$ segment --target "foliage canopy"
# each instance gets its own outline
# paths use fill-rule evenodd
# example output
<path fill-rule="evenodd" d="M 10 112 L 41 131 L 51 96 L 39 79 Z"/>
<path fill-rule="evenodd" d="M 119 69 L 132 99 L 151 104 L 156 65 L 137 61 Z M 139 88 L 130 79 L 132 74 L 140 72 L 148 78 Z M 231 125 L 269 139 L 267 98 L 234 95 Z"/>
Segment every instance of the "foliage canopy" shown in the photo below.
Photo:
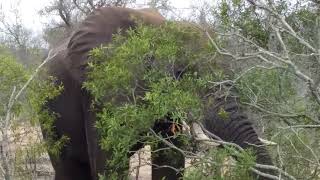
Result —
<path fill-rule="evenodd" d="M 104 149 L 112 153 L 112 162 L 108 165 L 115 169 L 120 169 L 125 165 L 127 154 L 132 146 L 139 141 L 147 141 L 148 137 L 140 135 L 146 134 L 156 121 L 167 117 L 176 122 L 196 120 L 201 119 L 203 114 L 202 110 L 204 105 L 203 97 L 210 89 L 210 85 L 208 81 L 222 78 L 222 71 L 214 61 L 210 61 L 207 57 L 215 51 L 209 45 L 201 30 L 194 25 L 190 24 L 178 24 L 169 22 L 158 28 L 148 26 L 140 25 L 135 29 L 131 29 L 126 31 L 125 35 L 118 34 L 114 35 L 112 43 L 102 47 L 92 50 L 90 55 L 92 60 L 89 66 L 88 79 L 83 86 L 90 91 L 95 98 L 94 107 L 102 107 L 102 111 L 98 116 L 99 119 L 97 124 L 101 137 L 101 144 Z M 118 177 L 115 173 L 114 177 Z"/>

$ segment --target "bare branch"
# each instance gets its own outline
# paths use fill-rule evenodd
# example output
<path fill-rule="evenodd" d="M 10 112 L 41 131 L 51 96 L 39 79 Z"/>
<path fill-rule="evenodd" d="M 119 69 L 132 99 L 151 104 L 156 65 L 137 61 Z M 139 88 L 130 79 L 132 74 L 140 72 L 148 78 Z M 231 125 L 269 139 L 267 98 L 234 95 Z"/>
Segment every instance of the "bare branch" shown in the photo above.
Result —
<path fill-rule="evenodd" d="M 279 168 L 275 166 L 266 165 L 260 164 L 256 164 L 255 167 L 258 168 L 269 170 L 275 170 L 279 172 L 280 173 L 281 173 L 290 179 L 295 180 L 296 180 L 296 178 L 286 172 Z"/>
<path fill-rule="evenodd" d="M 4 127 L 1 128 L 2 134 L 1 150 L 0 155 L 1 153 L 1 158 L 2 162 L 1 163 L 3 167 L 4 171 L 4 176 L 5 180 L 10 180 L 11 178 L 11 171 L 9 158 L 8 155 L 9 157 L 8 151 L 9 153 L 9 140 L 8 133 L 10 122 L 11 114 L 11 110 L 14 104 L 15 100 L 14 101 L 14 96 L 16 89 L 16 87 L 14 86 L 7 106 L 7 110 L 5 120 Z"/>
<path fill-rule="evenodd" d="M 90 9 L 85 6 L 83 7 L 80 6 L 80 3 L 79 5 L 77 0 L 73 0 L 74 5 L 78 8 L 78 10 L 82 12 L 82 13 L 87 15 L 92 11 Z"/>
<path fill-rule="evenodd" d="M 288 24 L 284 17 L 278 13 L 274 10 L 273 4 L 271 1 L 272 8 L 271 8 L 265 4 L 261 3 L 262 2 L 258 3 L 255 1 L 247 0 L 248 2 L 256 7 L 266 11 L 272 14 L 280 20 L 280 21 L 284 27 L 286 32 L 287 32 L 292 36 L 297 39 L 300 43 L 304 45 L 315 53 L 318 53 L 316 49 L 311 44 L 306 41 L 294 31 L 292 27 Z"/>
<path fill-rule="evenodd" d="M 277 128 L 281 129 L 285 129 L 300 128 L 320 128 L 320 125 L 292 125 L 294 126 L 280 127 Z"/>
<path fill-rule="evenodd" d="M 59 0 L 58 7 L 58 11 L 59 15 L 66 25 L 67 27 L 71 27 L 71 16 L 69 12 L 67 11 L 65 5 L 64 7 L 64 2 L 63 0 Z"/>
<path fill-rule="evenodd" d="M 205 31 L 206 35 L 211 43 L 216 49 L 219 54 L 223 55 L 228 56 L 236 60 L 243 59 L 254 58 L 254 56 L 255 56 L 261 60 L 276 67 L 285 69 L 289 69 L 299 78 L 306 82 L 308 86 L 311 93 L 319 105 L 320 105 L 320 93 L 313 79 L 301 71 L 289 58 L 289 56 L 287 51 L 285 57 L 288 57 L 288 60 L 287 58 L 285 59 L 270 52 L 261 47 L 257 46 L 257 47 L 259 51 L 256 55 L 255 53 L 251 58 L 251 56 L 241 57 L 234 55 L 226 50 L 222 50 L 217 44 L 211 36 L 208 31 Z M 260 53 L 265 54 L 275 59 L 280 62 L 288 66 L 286 67 L 273 61 L 271 61 L 260 54 Z M 285 46 L 280 35 L 281 34 L 276 35 L 279 36 L 280 40 L 281 41 L 283 46 Z M 238 35 L 242 38 L 246 39 L 248 39 L 244 37 L 240 35 Z M 286 46 L 282 48 L 286 49 Z"/>
<path fill-rule="evenodd" d="M 253 107 L 262 112 L 272 115 L 285 118 L 292 118 L 303 117 L 306 115 L 302 114 L 285 114 L 274 112 L 269 111 L 264 109 L 258 105 L 250 103 L 244 102 L 242 102 L 242 104 L 247 105 Z"/>
<path fill-rule="evenodd" d="M 95 9 L 95 4 L 94 6 L 93 0 L 87 0 L 88 4 L 90 5 L 91 9 Z"/>
<path fill-rule="evenodd" d="M 319 167 L 320 165 L 320 163 L 319 158 L 315 151 L 303 141 L 299 135 L 296 131 L 295 129 L 291 129 L 292 131 L 296 136 L 301 143 L 311 152 L 316 161 L 318 165 Z"/>
<path fill-rule="evenodd" d="M 55 57 L 58 53 L 57 51 L 56 53 L 55 53 L 51 55 L 50 54 L 52 53 L 49 53 L 49 56 L 36 68 L 34 72 L 28 80 L 24 85 L 18 92 L 14 98 L 13 102 L 15 102 L 29 85 L 38 73 L 43 66 Z"/>
<path fill-rule="evenodd" d="M 250 170 L 258 175 L 260 175 L 260 176 L 275 180 L 279 180 L 280 179 L 276 176 L 265 173 L 262 172 L 254 168 L 250 168 Z"/>

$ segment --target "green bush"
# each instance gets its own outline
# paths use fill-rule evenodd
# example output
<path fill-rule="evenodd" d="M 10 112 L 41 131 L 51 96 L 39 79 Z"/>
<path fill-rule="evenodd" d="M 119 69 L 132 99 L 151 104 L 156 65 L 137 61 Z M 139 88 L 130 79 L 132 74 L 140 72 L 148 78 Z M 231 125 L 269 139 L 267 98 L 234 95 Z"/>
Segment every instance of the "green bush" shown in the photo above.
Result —
<path fill-rule="evenodd" d="M 217 148 L 218 149 L 212 149 L 207 153 L 200 159 L 192 163 L 196 164 L 187 168 L 183 180 L 199 180 L 197 179 L 205 180 L 240 180 L 238 179 L 245 180 L 249 180 L 253 179 L 252 175 L 249 169 L 251 167 L 255 164 L 255 158 L 252 154 L 251 151 L 247 151 L 239 152 L 232 148 L 221 149 Z M 231 160 L 230 158 L 231 154 L 238 157 L 236 162 Z"/>
<path fill-rule="evenodd" d="M 93 107 L 98 114 L 97 126 L 100 136 L 100 143 L 103 149 L 112 154 L 107 166 L 108 179 L 116 179 L 127 174 L 123 170 L 127 168 L 128 154 L 131 147 L 138 142 L 142 142 L 156 146 L 156 142 L 160 142 L 149 131 L 156 121 L 168 117 L 179 124 L 183 120 L 188 122 L 201 120 L 206 106 L 206 96 L 213 87 L 208 81 L 218 81 L 224 78 L 223 68 L 214 60 L 210 58 L 215 51 L 210 45 L 202 30 L 193 25 L 184 23 L 178 24 L 169 22 L 159 27 L 152 27 L 140 25 L 135 29 L 128 30 L 125 35 L 114 35 L 112 43 L 102 47 L 92 50 L 90 54 L 91 61 L 89 65 L 88 79 L 84 84 L 85 88 L 90 91 L 94 98 Z M 180 138 L 185 142 L 191 141 L 178 132 L 175 138 Z"/>
<path fill-rule="evenodd" d="M 50 100 L 57 96 L 62 91 L 62 86 L 57 86 L 53 83 L 54 78 L 50 77 L 46 79 L 43 71 L 40 75 L 36 75 L 35 77 L 27 87 L 15 101 L 11 110 L 9 118 L 9 123 L 7 129 L 1 130 L 8 132 L 12 130 L 13 134 L 10 134 L 10 138 L 18 139 L 22 138 L 19 129 L 24 128 L 30 125 L 38 126 L 40 121 L 43 130 L 50 138 L 45 142 L 33 142 L 31 139 L 30 146 L 26 147 L 20 147 L 16 143 L 18 142 L 7 142 L 11 145 L 18 146 L 14 152 L 9 152 L 11 157 L 15 159 L 10 159 L 10 163 L 14 169 L 10 169 L 11 175 L 17 178 L 31 178 L 34 169 L 27 169 L 30 167 L 37 164 L 36 160 L 42 155 L 47 152 L 47 148 L 51 154 L 56 155 L 60 153 L 60 149 L 67 140 L 66 136 L 59 139 L 57 139 L 52 131 L 55 114 L 51 113 L 45 108 L 45 104 Z M 4 48 L 0 48 L 0 63 L 0 116 L 1 120 L 5 119 L 7 115 L 10 96 L 16 97 L 18 93 L 26 83 L 31 76 L 33 70 L 28 69 L 24 66 L 16 61 L 16 59 Z M 34 139 L 34 131 L 30 134 L 24 134 L 24 136 L 30 136 Z M 13 94 L 14 86 L 16 90 Z M 34 128 L 35 131 L 38 128 Z"/>
<path fill-rule="evenodd" d="M 5 117 L 6 112 L 10 97 L 13 92 L 14 87 L 16 87 L 16 91 L 18 91 L 23 86 L 26 81 L 28 77 L 28 73 L 26 69 L 20 64 L 16 61 L 14 57 L 6 53 L 2 54 L 0 54 L 0 85 L 1 83 L 0 90 L 0 115 L 1 117 Z M 14 111 L 19 111 L 21 103 L 17 102 L 13 108 Z"/>

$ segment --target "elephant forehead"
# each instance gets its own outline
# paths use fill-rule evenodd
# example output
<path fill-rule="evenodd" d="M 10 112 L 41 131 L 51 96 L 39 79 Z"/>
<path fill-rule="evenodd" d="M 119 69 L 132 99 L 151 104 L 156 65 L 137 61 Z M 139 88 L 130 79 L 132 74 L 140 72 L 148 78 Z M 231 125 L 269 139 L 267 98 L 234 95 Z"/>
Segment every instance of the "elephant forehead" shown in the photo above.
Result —
<path fill-rule="evenodd" d="M 153 10 L 149 9 L 136 10 L 127 8 L 105 7 L 94 11 L 93 13 L 86 18 L 72 34 L 67 46 L 68 52 L 68 60 L 70 60 L 71 69 L 73 73 L 78 80 L 83 78 L 78 76 L 83 76 L 83 69 L 82 67 L 86 65 L 88 61 L 88 52 L 92 49 L 99 46 L 99 45 L 109 43 L 112 39 L 112 35 L 116 33 L 121 29 L 123 31 L 133 26 L 134 28 L 136 20 L 142 21 L 143 23 L 151 25 L 159 25 L 164 22 L 164 18 L 157 12 Z"/>

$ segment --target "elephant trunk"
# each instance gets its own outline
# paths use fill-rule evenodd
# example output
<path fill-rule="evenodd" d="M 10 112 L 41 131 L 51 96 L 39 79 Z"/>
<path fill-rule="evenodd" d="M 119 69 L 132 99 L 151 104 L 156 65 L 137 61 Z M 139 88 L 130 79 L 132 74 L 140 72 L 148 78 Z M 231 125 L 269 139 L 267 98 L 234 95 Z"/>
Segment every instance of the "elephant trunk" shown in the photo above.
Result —
<path fill-rule="evenodd" d="M 212 133 L 218 136 L 223 140 L 227 142 L 231 142 L 237 144 L 245 149 L 251 148 L 256 157 L 256 163 L 267 165 L 271 165 L 273 164 L 270 156 L 266 148 L 260 140 L 259 141 L 258 135 L 254 128 L 252 123 L 248 119 L 248 118 L 243 112 L 243 110 L 240 106 L 238 97 L 227 95 L 229 96 L 221 95 L 221 91 L 213 95 L 213 103 L 208 106 L 205 118 L 203 124 L 206 129 Z M 275 174 L 272 171 L 263 169 L 257 169 L 264 173 L 271 174 Z M 260 175 L 259 180 L 268 179 L 261 176 Z"/>

